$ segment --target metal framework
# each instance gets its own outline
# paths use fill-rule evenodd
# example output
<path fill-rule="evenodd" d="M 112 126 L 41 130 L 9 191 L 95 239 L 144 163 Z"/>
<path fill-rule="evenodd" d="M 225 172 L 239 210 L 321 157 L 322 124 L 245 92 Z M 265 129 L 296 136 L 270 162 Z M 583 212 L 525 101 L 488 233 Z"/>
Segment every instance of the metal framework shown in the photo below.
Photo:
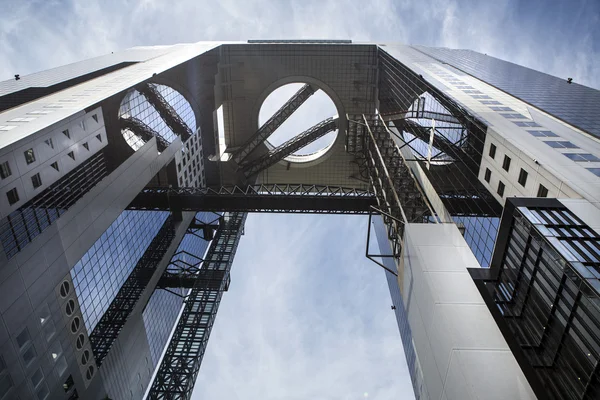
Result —
<path fill-rule="evenodd" d="M 235 186 L 226 186 L 214 188 L 146 188 L 136 197 L 128 207 L 129 209 L 150 210 L 197 211 L 223 211 L 309 213 L 363 214 L 368 212 L 370 206 L 376 204 L 375 199 L 372 192 L 359 189 L 317 185 L 287 184 L 261 184 L 243 187 Z"/>
<path fill-rule="evenodd" d="M 410 222 L 428 222 L 432 220 L 437 222 L 435 214 L 430 206 L 396 145 L 394 144 L 391 133 L 383 120 L 376 116 L 355 115 L 347 117 L 349 124 L 347 138 L 348 148 L 355 156 L 362 170 L 362 174 L 368 178 L 376 196 L 378 207 L 375 211 L 379 211 L 387 228 L 388 237 L 391 241 L 393 256 L 400 257 L 404 225 Z"/>
<path fill-rule="evenodd" d="M 157 111 L 166 124 L 176 135 L 180 136 L 183 142 L 187 141 L 193 134 L 192 130 L 188 126 L 181 118 L 174 108 L 171 106 L 157 89 L 155 85 L 150 83 L 146 83 L 136 88 L 141 94 L 145 96 L 148 101 Z"/>
<path fill-rule="evenodd" d="M 253 150 L 261 144 L 299 108 L 309 97 L 313 95 L 316 91 L 311 85 L 306 84 L 287 101 L 268 121 L 264 123 L 250 139 L 233 154 L 233 159 L 237 164 L 241 164 Z"/>
<path fill-rule="evenodd" d="M 237 247 L 243 230 L 246 214 L 234 212 L 224 214 L 220 220 L 219 227 L 209 247 L 206 257 L 199 268 L 193 287 L 186 299 L 184 309 L 151 387 L 148 399 L 186 399 L 190 398 L 219 305 L 222 294 L 228 285 L 229 274 Z M 207 274 L 223 274 L 219 286 L 215 288 L 214 279 L 206 279 Z"/>
<path fill-rule="evenodd" d="M 169 142 L 162 137 L 159 133 L 155 131 L 150 127 L 142 121 L 134 117 L 129 117 L 125 118 L 121 117 L 119 120 L 120 127 L 122 130 L 127 129 L 131 131 L 143 140 L 145 143 L 149 141 L 154 137 L 156 138 L 157 142 L 157 148 L 159 152 L 163 152 L 169 145 Z"/>
<path fill-rule="evenodd" d="M 90 335 L 92 350 L 98 366 L 100 366 L 137 303 L 159 264 L 166 254 L 175 236 L 175 230 L 173 218 L 169 216 L 136 265 L 110 305 Z"/>
<path fill-rule="evenodd" d="M 242 170 L 247 178 L 258 173 L 271 166 L 328 133 L 337 129 L 338 119 L 328 118 L 296 136 L 270 151 L 264 155 L 243 165 Z"/>

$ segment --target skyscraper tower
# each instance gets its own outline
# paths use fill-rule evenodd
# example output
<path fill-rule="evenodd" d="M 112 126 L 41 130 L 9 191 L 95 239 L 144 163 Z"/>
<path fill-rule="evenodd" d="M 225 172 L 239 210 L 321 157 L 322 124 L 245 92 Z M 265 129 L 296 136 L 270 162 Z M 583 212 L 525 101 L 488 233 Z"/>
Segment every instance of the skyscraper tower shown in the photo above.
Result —
<path fill-rule="evenodd" d="M 0 83 L 0 399 L 190 398 L 222 294 L 228 290 L 230 271 L 247 212 L 296 212 L 364 214 L 373 220 L 378 249 L 368 248 L 367 255 L 385 271 L 417 399 L 516 398 L 596 398 L 599 389 L 600 329 L 600 241 L 600 126 L 594 117 L 600 105 L 599 91 L 474 52 L 391 44 L 355 44 L 350 41 L 250 41 L 246 43 L 201 43 L 135 48 Z M 337 113 L 277 143 L 275 133 L 311 96 L 327 95 Z M 299 84 L 294 94 L 264 122 L 259 119 L 260 107 L 275 89 L 291 83 Z"/>

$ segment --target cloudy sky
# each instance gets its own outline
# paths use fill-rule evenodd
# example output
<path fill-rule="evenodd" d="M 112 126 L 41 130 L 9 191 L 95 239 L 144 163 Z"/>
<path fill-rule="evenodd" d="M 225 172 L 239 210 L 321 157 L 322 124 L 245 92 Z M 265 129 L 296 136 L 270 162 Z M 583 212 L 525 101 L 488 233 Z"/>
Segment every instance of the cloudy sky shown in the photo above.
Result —
<path fill-rule="evenodd" d="M 263 38 L 331 38 L 361 41 L 398 42 L 472 49 L 600 89 L 600 3 L 596 0 L 457 1 L 453 0 L 290 1 L 234 0 L 207 1 L 43 0 L 0 0 L 0 80 L 57 66 L 133 46 L 213 40 L 240 40 Z M 383 273 L 364 258 L 365 219 L 361 217 L 250 215 L 234 267 L 230 292 L 225 294 L 195 390 L 194 399 L 411 399 L 412 395 Z"/>

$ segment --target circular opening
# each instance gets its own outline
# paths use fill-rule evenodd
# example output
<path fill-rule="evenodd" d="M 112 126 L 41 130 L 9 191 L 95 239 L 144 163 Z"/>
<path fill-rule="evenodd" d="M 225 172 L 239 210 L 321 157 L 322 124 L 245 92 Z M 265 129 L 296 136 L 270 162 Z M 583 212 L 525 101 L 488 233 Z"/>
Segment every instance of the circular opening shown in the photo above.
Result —
<path fill-rule="evenodd" d="M 76 341 L 76 346 L 78 350 L 81 350 L 83 347 L 85 343 L 85 337 L 83 334 L 79 334 Z"/>
<path fill-rule="evenodd" d="M 70 285 L 68 281 L 64 281 L 61 285 L 60 289 L 60 293 L 61 297 L 65 298 L 68 295 L 70 291 Z"/>
<path fill-rule="evenodd" d="M 75 317 L 72 321 L 71 325 L 71 329 L 72 333 L 76 333 L 78 330 L 80 326 L 80 321 L 79 317 Z"/>
<path fill-rule="evenodd" d="M 93 366 L 89 366 L 86 372 L 86 377 L 89 381 L 93 376 L 94 372 L 95 371 Z"/>
<path fill-rule="evenodd" d="M 68 301 L 65 308 L 67 315 L 70 316 L 72 315 L 75 309 L 75 303 L 72 299 Z"/>
<path fill-rule="evenodd" d="M 277 147 L 316 125 L 329 118 L 338 118 L 336 107 L 332 99 L 322 90 L 311 83 L 310 87 L 315 92 L 307 98 L 269 137 L 267 141 L 272 147 Z M 283 85 L 269 94 L 262 104 L 259 113 L 259 128 L 275 115 L 280 108 L 301 91 L 305 92 L 309 90 L 306 83 L 299 82 Z M 337 129 L 329 132 L 312 142 L 292 153 L 292 157 L 286 157 L 285 161 L 296 162 L 310 161 L 323 155 L 334 143 L 338 133 Z M 301 159 L 306 156 L 306 160 Z"/>
<path fill-rule="evenodd" d="M 84 365 L 88 363 L 89 359 L 89 355 L 90 355 L 88 350 L 85 350 L 82 355 L 81 359 L 81 363 Z"/>
<path fill-rule="evenodd" d="M 119 111 L 119 116 L 122 126 L 121 133 L 130 147 L 135 151 L 140 148 L 154 136 L 157 138 L 157 144 L 160 152 L 167 146 L 175 140 L 178 134 L 171 129 L 157 110 L 145 95 L 136 90 L 130 90 L 122 100 Z M 168 86 L 157 84 L 149 84 L 150 87 L 160 94 L 192 132 L 196 133 L 197 123 L 191 105 L 179 92 Z"/>

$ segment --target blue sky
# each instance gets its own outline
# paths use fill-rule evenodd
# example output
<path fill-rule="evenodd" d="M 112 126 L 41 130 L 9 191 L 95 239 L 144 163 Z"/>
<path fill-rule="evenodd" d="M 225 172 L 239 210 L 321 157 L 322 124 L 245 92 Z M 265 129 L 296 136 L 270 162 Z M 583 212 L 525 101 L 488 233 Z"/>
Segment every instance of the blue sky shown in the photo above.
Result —
<path fill-rule="evenodd" d="M 579 1 L 539 0 L 522 1 L 386 0 L 360 1 L 283 1 L 247 0 L 195 1 L 54 0 L 36 1 L 0 0 L 0 79 L 7 79 L 128 47 L 209 40 L 244 40 L 252 38 L 333 38 L 360 41 L 398 42 L 471 49 L 562 77 L 574 77 L 574 81 L 600 89 L 600 3 L 596 0 Z M 383 273 L 364 258 L 365 219 L 360 217 L 318 216 L 250 215 L 233 269 L 231 289 L 225 294 L 195 390 L 194 398 L 251 399 L 411 399 L 412 395 Z"/>

